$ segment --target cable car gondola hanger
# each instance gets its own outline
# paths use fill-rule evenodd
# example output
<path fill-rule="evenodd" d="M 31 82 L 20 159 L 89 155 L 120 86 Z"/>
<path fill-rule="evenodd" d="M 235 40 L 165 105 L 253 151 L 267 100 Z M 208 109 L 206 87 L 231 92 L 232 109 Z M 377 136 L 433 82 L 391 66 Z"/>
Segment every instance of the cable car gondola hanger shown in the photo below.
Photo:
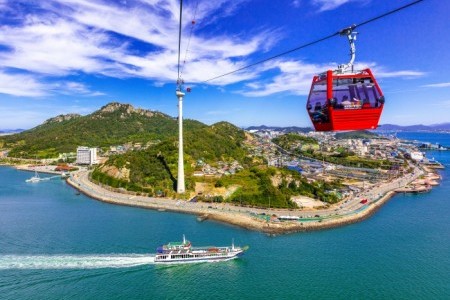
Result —
<path fill-rule="evenodd" d="M 339 34 L 348 38 L 350 49 L 350 61 L 346 64 L 339 65 L 335 71 L 329 70 L 323 73 L 314 76 L 306 106 L 308 113 L 316 131 L 360 130 L 367 129 L 375 129 L 378 125 L 379 119 L 383 109 L 385 100 L 382 92 L 373 74 L 369 68 L 358 71 L 354 71 L 354 64 L 356 53 L 355 43 L 357 34 L 354 30 L 357 25 L 353 25 L 340 31 Z"/>

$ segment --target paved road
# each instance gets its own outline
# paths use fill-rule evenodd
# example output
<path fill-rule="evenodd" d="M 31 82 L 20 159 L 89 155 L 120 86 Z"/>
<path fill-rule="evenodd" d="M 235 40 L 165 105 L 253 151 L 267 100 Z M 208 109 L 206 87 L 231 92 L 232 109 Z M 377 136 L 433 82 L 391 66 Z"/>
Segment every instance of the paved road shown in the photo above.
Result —
<path fill-rule="evenodd" d="M 103 188 L 89 181 L 88 175 L 88 171 L 81 171 L 74 173 L 70 180 L 77 185 L 83 190 L 96 197 L 107 200 L 108 199 L 112 202 L 125 202 L 132 205 L 179 210 L 198 214 L 203 213 L 220 210 L 238 214 L 258 213 L 274 214 L 281 216 L 285 215 L 296 216 L 304 218 L 313 217 L 317 215 L 321 217 L 333 217 L 353 214 L 363 209 L 366 204 L 360 204 L 361 199 L 368 198 L 368 203 L 375 202 L 388 192 L 396 189 L 407 184 L 415 179 L 423 173 L 416 166 L 414 173 L 367 189 L 358 194 L 353 196 L 342 203 L 332 206 L 328 209 L 311 211 L 279 209 L 273 209 L 269 210 L 265 209 L 250 208 L 235 206 L 227 203 L 217 204 L 202 203 L 200 202 L 193 203 L 182 200 L 137 196 L 113 192 Z"/>

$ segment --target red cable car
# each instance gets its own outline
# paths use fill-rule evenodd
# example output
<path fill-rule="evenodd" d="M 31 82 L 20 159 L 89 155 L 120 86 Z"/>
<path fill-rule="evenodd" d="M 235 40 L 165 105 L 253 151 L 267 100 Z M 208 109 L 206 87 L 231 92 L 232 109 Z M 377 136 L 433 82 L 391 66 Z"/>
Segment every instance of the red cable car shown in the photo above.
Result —
<path fill-rule="evenodd" d="M 354 26 L 341 30 L 340 35 L 347 35 L 350 43 L 351 55 L 351 59 L 349 63 L 345 65 L 340 65 L 336 71 L 329 70 L 324 73 L 314 76 L 310 92 L 307 103 L 307 110 L 316 131 L 360 130 L 377 128 L 384 104 L 385 99 L 381 90 L 374 76 L 369 68 L 359 71 L 353 71 L 353 64 L 355 57 L 355 47 L 354 43 L 357 33 L 353 31 Z"/>

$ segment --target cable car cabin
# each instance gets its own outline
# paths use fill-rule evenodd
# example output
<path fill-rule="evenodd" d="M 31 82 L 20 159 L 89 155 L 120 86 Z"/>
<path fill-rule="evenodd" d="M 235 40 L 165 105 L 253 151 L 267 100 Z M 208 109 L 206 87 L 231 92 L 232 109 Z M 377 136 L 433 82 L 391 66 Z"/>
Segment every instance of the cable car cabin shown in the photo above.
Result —
<path fill-rule="evenodd" d="M 307 103 L 307 109 L 312 122 L 316 131 L 360 130 L 377 128 L 379 120 L 384 104 L 384 97 L 370 69 L 365 69 L 356 73 L 342 73 L 330 70 L 314 77 Z"/>

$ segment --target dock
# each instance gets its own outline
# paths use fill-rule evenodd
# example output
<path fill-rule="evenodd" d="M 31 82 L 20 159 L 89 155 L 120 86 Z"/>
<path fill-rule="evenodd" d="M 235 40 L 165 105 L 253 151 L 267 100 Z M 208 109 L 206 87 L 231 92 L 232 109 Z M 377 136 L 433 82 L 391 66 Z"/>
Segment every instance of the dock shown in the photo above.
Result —
<path fill-rule="evenodd" d="M 431 191 L 431 186 L 425 185 L 427 186 L 421 185 L 419 186 L 407 186 L 403 188 L 396 189 L 395 192 L 400 193 L 423 193 Z"/>
<path fill-rule="evenodd" d="M 207 214 L 201 214 L 203 215 L 199 215 L 197 218 L 197 221 L 202 222 L 208 219 L 209 217 L 209 215 Z"/>

